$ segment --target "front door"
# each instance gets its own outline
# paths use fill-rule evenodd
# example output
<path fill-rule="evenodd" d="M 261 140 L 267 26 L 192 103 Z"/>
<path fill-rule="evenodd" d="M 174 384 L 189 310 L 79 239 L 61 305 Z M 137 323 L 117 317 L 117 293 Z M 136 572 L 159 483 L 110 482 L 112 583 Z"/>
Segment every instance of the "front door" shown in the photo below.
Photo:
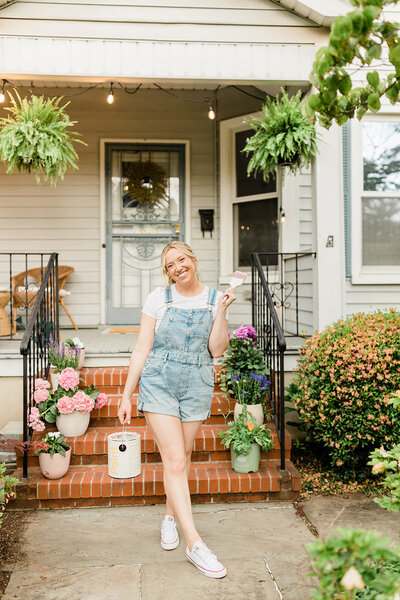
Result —
<path fill-rule="evenodd" d="M 184 194 L 185 148 L 183 144 L 148 144 L 108 143 L 106 147 L 106 176 L 107 180 L 106 207 L 106 246 L 107 250 L 106 279 L 106 292 L 107 322 L 114 325 L 121 324 L 130 325 L 139 323 L 143 304 L 146 297 L 155 287 L 166 284 L 161 269 L 161 251 L 169 241 L 183 239 L 184 225 Z"/>

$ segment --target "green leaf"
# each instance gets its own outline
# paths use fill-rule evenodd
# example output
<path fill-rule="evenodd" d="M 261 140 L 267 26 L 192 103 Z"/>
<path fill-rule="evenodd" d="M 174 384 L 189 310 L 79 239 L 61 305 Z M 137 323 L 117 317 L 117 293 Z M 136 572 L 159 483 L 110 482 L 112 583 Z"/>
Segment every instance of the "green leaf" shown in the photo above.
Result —
<path fill-rule="evenodd" d="M 366 106 L 360 106 L 357 111 L 357 117 L 360 121 L 364 115 L 367 111 L 368 110 Z"/>
<path fill-rule="evenodd" d="M 379 93 L 373 93 L 368 95 L 368 109 L 372 111 L 373 112 L 378 112 L 381 107 L 381 105 Z"/>
<path fill-rule="evenodd" d="M 378 88 L 379 84 L 379 75 L 377 71 L 372 71 L 374 72 L 369 72 L 367 75 L 367 80 L 370 85 L 375 88 Z"/>
<path fill-rule="evenodd" d="M 351 34 L 353 30 L 352 18 L 348 16 L 341 16 L 336 19 L 333 24 L 331 32 L 331 36 L 339 40 L 346 40 Z"/>
<path fill-rule="evenodd" d="M 389 59 L 395 68 L 396 72 L 396 74 L 400 75 L 400 44 L 398 43 L 396 44 L 391 46 L 389 52 Z"/>
<path fill-rule="evenodd" d="M 365 58 L 367 63 L 369 63 L 374 59 L 378 59 L 380 58 L 382 49 L 380 44 L 375 43 L 369 47 L 366 53 L 366 57 Z"/>
<path fill-rule="evenodd" d="M 342 94 L 348 94 L 352 88 L 352 84 L 350 76 L 347 75 L 340 79 L 338 86 L 339 89 Z"/>

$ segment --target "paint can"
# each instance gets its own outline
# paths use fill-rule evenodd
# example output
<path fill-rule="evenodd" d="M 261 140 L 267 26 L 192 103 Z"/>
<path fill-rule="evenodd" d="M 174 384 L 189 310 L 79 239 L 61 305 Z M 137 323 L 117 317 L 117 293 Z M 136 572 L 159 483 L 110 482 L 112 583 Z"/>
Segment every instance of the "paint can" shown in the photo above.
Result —
<path fill-rule="evenodd" d="M 141 471 L 141 437 L 139 433 L 133 432 L 126 432 L 124 431 L 108 435 L 108 475 L 113 478 L 131 478 L 140 475 Z"/>

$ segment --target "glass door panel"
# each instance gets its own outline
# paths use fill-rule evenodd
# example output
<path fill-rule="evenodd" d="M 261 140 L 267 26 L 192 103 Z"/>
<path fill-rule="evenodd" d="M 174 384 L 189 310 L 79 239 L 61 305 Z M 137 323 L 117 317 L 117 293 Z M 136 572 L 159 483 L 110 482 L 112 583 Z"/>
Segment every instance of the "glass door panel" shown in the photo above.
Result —
<path fill-rule="evenodd" d="M 139 324 L 141 315 L 141 308 L 148 293 L 157 286 L 165 284 L 161 271 L 161 250 L 169 241 L 181 239 L 184 228 L 184 145 L 108 144 L 107 149 L 107 320 L 108 324 Z"/>

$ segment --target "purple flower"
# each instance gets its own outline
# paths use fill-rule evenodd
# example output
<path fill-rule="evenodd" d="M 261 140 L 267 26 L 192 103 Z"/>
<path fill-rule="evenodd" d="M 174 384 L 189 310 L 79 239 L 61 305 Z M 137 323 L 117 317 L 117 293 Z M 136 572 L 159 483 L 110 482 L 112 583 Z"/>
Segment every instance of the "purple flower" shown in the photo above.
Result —
<path fill-rule="evenodd" d="M 255 328 L 250 325 L 245 326 L 241 325 L 240 327 L 236 329 L 235 333 L 235 337 L 239 339 L 244 339 L 249 338 L 254 340 L 257 336 L 257 332 L 256 332 Z"/>

